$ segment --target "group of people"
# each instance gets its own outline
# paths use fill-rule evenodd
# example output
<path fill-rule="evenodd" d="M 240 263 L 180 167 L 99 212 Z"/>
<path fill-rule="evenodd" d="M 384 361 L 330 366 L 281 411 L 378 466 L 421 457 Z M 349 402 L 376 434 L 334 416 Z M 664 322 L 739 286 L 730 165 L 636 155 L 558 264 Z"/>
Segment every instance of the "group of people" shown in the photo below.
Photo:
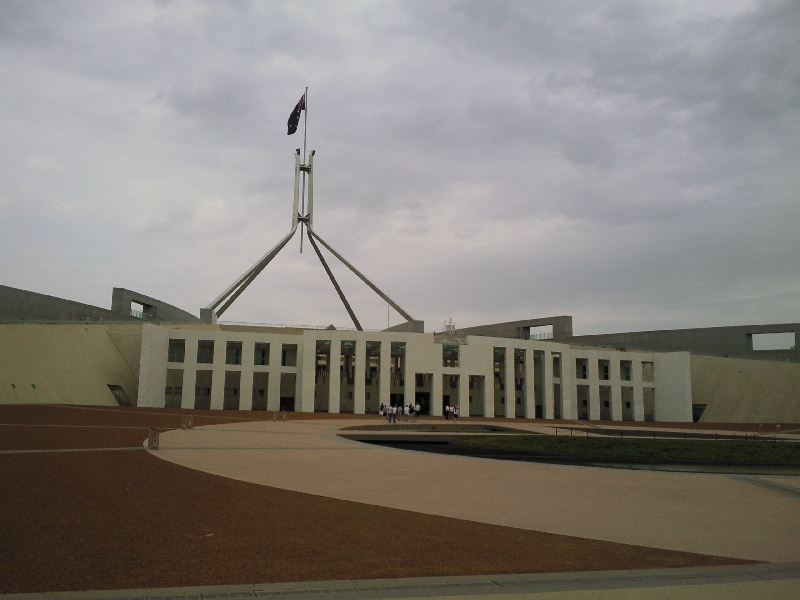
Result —
<path fill-rule="evenodd" d="M 380 415 L 387 418 L 390 423 L 396 423 L 398 415 L 402 416 L 404 421 L 409 421 L 409 416 L 413 422 L 416 420 L 416 415 L 420 409 L 419 405 L 415 406 L 410 404 L 403 406 L 394 406 L 381 404 L 380 409 Z"/>
<path fill-rule="evenodd" d="M 445 419 L 448 420 L 452 419 L 456 420 L 460 415 L 460 407 L 457 405 L 452 406 L 448 404 L 445 408 Z"/>

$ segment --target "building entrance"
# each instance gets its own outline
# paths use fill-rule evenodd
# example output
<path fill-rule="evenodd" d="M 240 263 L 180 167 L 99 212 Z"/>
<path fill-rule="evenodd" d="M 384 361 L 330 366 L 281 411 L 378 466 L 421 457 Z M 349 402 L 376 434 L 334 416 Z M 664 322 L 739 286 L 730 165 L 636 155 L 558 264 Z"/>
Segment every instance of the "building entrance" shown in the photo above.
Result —
<path fill-rule="evenodd" d="M 415 403 L 420 406 L 419 415 L 430 415 L 430 392 L 415 392 Z"/>

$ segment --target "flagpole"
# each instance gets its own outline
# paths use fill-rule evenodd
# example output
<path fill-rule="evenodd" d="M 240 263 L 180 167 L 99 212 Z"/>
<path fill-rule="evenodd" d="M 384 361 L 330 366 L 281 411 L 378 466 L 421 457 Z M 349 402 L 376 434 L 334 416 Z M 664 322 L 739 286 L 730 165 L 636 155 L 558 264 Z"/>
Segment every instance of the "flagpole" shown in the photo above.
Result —
<path fill-rule="evenodd" d="M 307 131 L 307 93 L 308 87 L 306 87 L 303 95 L 304 129 L 303 158 L 303 164 L 306 165 L 306 153 Z M 305 217 L 305 199 L 306 177 L 305 169 L 302 173 L 302 192 L 301 215 Z M 300 226 L 301 230 L 300 234 L 300 254 L 303 250 L 303 229 L 304 223 L 301 221 Z"/>

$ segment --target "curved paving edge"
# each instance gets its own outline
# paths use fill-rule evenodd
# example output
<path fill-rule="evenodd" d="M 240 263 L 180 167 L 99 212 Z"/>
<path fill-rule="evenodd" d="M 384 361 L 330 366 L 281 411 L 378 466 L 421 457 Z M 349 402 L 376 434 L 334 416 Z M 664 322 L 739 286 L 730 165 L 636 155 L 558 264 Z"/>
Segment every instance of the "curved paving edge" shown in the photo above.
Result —
<path fill-rule="evenodd" d="M 359 422 L 315 421 L 260 422 L 210 426 L 161 433 L 161 448 L 151 454 L 179 465 L 238 480 L 327 497 L 523 529 L 688 552 L 763 561 L 783 562 L 800 560 L 800 498 L 754 482 L 724 475 L 636 471 L 476 459 L 382 448 L 347 440 L 336 435 L 336 430 Z M 786 478 L 789 487 L 794 487 L 796 478 Z"/>

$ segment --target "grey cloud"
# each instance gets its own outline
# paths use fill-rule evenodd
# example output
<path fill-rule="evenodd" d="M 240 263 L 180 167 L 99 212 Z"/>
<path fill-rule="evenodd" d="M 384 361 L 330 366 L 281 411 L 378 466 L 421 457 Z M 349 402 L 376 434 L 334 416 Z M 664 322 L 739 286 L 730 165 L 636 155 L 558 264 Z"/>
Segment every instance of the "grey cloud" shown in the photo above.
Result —
<path fill-rule="evenodd" d="M 800 150 L 800 10 L 794 2 L 764 2 L 746 10 L 682 14 L 670 3 L 568 2 L 551 5 L 521 2 L 402 2 L 382 4 L 138 3 L 64 3 L 6 3 L 0 17 L 0 46 L 4 77 L 0 181 L 0 249 L 15 248 L 2 263 L 5 283 L 105 305 L 112 285 L 126 285 L 196 311 L 267 250 L 288 228 L 294 148 L 303 145 L 301 136 L 286 137 L 284 122 L 305 85 L 310 86 L 309 147 L 317 149 L 317 228 L 326 239 L 432 326 L 452 315 L 459 320 L 504 320 L 533 314 L 575 312 L 578 330 L 797 319 L 800 291 L 786 282 L 800 280 L 798 155 Z M 348 324 L 314 257 L 291 250 L 230 309 L 231 319 Z M 384 324 L 385 307 L 342 272 L 343 284 L 368 323 Z M 60 269 L 41 267 L 56 239 Z M 48 227 L 40 232 L 29 214 L 40 215 Z"/>

